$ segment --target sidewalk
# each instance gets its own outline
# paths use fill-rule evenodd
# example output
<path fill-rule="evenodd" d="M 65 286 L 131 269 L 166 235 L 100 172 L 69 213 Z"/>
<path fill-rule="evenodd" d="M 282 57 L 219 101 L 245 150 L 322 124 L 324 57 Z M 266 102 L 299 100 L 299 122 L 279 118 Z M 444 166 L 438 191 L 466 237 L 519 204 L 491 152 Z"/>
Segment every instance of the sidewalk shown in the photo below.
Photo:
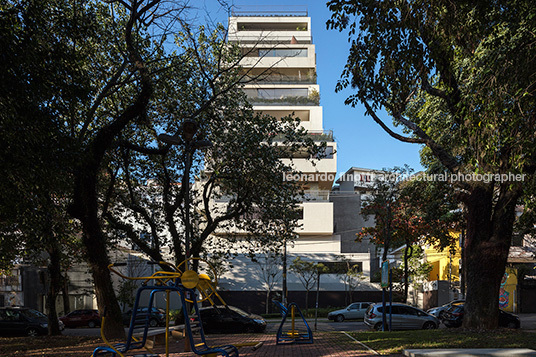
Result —
<path fill-rule="evenodd" d="M 275 334 L 256 334 L 222 335 L 211 335 L 207 336 L 207 341 L 209 345 L 218 345 L 248 342 L 257 342 L 264 341 L 264 345 L 259 349 L 253 352 L 251 347 L 244 347 L 239 350 L 240 356 L 262 357 L 285 356 L 293 356 L 303 357 L 307 356 L 316 357 L 343 357 L 376 356 L 373 352 L 368 351 L 365 347 L 354 341 L 342 332 L 318 332 L 313 334 L 314 344 L 298 344 L 276 345 L 276 339 Z M 176 342 L 170 342 L 170 357 L 178 357 L 195 356 L 195 354 L 190 352 L 182 352 L 184 347 L 183 340 L 179 340 Z M 163 346 L 155 347 L 154 352 L 159 354 L 165 357 L 165 351 Z"/>

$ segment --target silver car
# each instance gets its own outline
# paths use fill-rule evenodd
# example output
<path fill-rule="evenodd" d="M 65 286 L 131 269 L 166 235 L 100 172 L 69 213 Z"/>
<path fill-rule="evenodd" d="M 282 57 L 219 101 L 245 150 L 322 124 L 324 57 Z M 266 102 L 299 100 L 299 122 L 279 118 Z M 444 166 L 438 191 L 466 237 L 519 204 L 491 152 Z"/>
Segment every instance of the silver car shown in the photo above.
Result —
<path fill-rule="evenodd" d="M 447 303 L 441 306 L 432 308 L 426 311 L 428 313 L 437 317 L 441 320 L 443 320 L 448 309 L 453 305 L 463 304 L 466 301 L 462 299 L 463 300 L 454 300 Z"/>
<path fill-rule="evenodd" d="M 366 311 L 372 303 L 370 302 L 357 302 L 349 305 L 348 307 L 328 313 L 328 319 L 337 322 L 341 322 L 345 320 L 352 319 L 363 319 Z"/>
<path fill-rule="evenodd" d="M 397 303 L 393 303 L 391 309 L 392 313 L 391 317 L 393 330 L 413 329 L 434 329 L 438 328 L 440 321 L 436 317 L 429 314 L 422 310 L 405 304 Z M 370 305 L 365 314 L 364 321 L 367 326 L 372 329 L 378 330 L 382 330 L 382 313 L 383 309 L 382 302 Z M 390 308 L 389 304 L 386 304 L 387 315 L 386 316 L 386 323 L 389 324 L 389 312 Z"/>

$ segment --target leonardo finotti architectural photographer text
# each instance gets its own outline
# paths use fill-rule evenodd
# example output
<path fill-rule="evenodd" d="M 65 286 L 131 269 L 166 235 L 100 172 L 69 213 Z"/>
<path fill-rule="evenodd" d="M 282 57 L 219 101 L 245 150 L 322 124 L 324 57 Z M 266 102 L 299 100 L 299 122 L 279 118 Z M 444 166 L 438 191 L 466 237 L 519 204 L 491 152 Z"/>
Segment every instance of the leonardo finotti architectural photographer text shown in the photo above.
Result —
<path fill-rule="evenodd" d="M 464 173 L 450 174 L 451 173 L 432 174 L 423 173 L 415 175 L 402 175 L 394 173 L 368 173 L 364 174 L 342 174 L 338 176 L 338 181 L 349 181 L 367 183 L 372 183 L 378 181 L 389 181 L 393 182 L 402 181 L 428 181 L 449 182 L 453 183 L 458 182 L 498 182 L 502 183 L 507 182 L 520 182 L 525 181 L 526 174 L 519 174 L 509 173 L 497 174 L 487 173 L 483 174 L 471 173 L 462 174 Z M 317 173 L 313 174 L 295 173 L 283 173 L 283 181 L 304 181 L 308 182 L 327 181 L 333 181 L 338 175 L 331 173 Z"/>

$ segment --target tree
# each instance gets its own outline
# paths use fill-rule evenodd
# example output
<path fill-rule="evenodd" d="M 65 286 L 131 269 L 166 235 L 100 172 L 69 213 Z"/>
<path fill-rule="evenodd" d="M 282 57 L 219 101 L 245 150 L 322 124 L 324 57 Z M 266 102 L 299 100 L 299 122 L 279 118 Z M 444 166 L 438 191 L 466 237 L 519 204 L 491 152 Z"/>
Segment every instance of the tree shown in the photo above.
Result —
<path fill-rule="evenodd" d="M 217 249 L 223 247 L 214 248 L 216 247 L 211 247 L 206 250 L 211 253 L 206 253 L 203 257 L 212 267 L 214 271 L 213 272 L 211 268 L 207 273 L 213 281 L 219 281 L 222 276 L 233 268 L 232 260 L 228 256 L 228 251 L 219 250 Z"/>
<path fill-rule="evenodd" d="M 213 145 L 207 152 L 195 151 L 192 156 L 185 145 L 168 146 L 154 142 L 156 131 L 154 126 L 118 142 L 116 158 L 108 164 L 108 187 L 103 214 L 111 231 L 123 231 L 129 239 L 154 260 L 162 260 L 161 252 L 163 247 L 168 247 L 176 262 L 181 262 L 185 256 L 184 229 L 189 228 L 191 255 L 195 257 L 211 253 L 208 246 L 215 246 L 213 234 L 218 231 L 218 246 L 232 244 L 236 250 L 249 250 L 254 240 L 258 246 L 277 248 L 285 237 L 290 241 L 294 238 L 298 219 L 297 205 L 300 201 L 299 185 L 284 178 L 295 171 L 281 160 L 282 150 L 289 154 L 304 148 L 313 156 L 321 151 L 324 146 L 315 144 L 298 125 L 296 119 L 289 117 L 280 120 L 253 112 L 241 87 L 245 83 L 258 77 L 242 71 L 238 65 L 244 55 L 239 47 L 225 42 L 225 29 L 220 26 L 213 30 L 202 27 L 195 32 L 187 26 L 176 41 L 188 57 L 196 60 L 176 59 L 181 65 L 173 66 L 170 79 L 159 91 L 163 94 L 150 110 L 158 113 L 168 107 L 171 114 L 179 118 L 195 118 L 199 125 L 197 140 L 209 139 Z M 162 123 L 164 132 L 180 133 L 183 119 Z M 138 238 L 143 231 L 149 232 L 151 244 Z M 190 194 L 190 211 L 186 209 L 187 187 Z M 177 96 L 183 98 L 178 107 L 176 101 Z M 187 167 L 191 167 L 190 176 L 186 174 Z"/>
<path fill-rule="evenodd" d="M 347 62 L 336 90 L 351 86 L 357 90 L 345 102 L 354 106 L 361 103 L 372 118 L 391 136 L 404 142 L 423 144 L 422 159 L 431 172 L 448 174 L 466 211 L 467 227 L 466 243 L 467 289 L 464 327 L 496 329 L 498 322 L 498 306 L 500 282 L 504 272 L 512 235 L 516 206 L 523 195 L 523 179 L 531 178 L 536 167 L 536 149 L 534 134 L 536 124 L 535 97 L 535 22 L 536 10 L 531 1 L 480 1 L 442 2 L 422 1 L 418 3 L 407 1 L 377 3 L 334 0 L 327 3 L 332 15 L 327 26 L 340 30 L 348 29 L 351 46 Z M 402 126 L 403 134 L 395 132 L 380 118 L 383 108 L 393 120 L 394 126 Z"/>
<path fill-rule="evenodd" d="M 433 268 L 432 264 L 422 260 L 425 259 L 424 250 L 420 245 L 416 245 L 403 250 L 411 249 L 412 251 L 409 258 L 403 262 L 402 269 L 404 272 L 404 277 L 409 276 L 411 279 L 411 286 L 413 287 L 414 291 L 422 287 L 424 281 L 428 280 L 429 274 Z M 406 287 L 408 283 L 407 279 L 404 279 L 405 289 L 405 294 L 407 294 L 407 288 Z M 415 304 L 418 303 L 414 300 L 413 303 Z M 417 296 L 414 294 L 414 298 Z M 407 295 L 406 296 L 406 302 L 407 300 Z M 404 253 L 405 257 L 407 255 Z"/>
<path fill-rule="evenodd" d="M 411 273 L 409 269 L 409 261 L 413 256 L 415 244 L 420 242 L 432 244 L 441 249 L 451 246 L 455 243 L 450 231 L 456 227 L 458 216 L 452 212 L 457 206 L 447 193 L 449 188 L 442 185 L 440 186 L 422 180 L 420 175 L 411 176 L 412 170 L 407 167 L 403 168 L 386 169 L 376 179 L 370 199 L 365 202 L 361 214 L 365 217 L 373 217 L 376 225 L 369 227 L 365 227 L 357 235 L 358 240 L 368 237 L 378 246 L 383 246 L 383 260 L 386 260 L 388 249 L 405 246 L 403 261 L 403 275 L 404 299 L 406 302 L 408 296 L 409 280 Z"/>
<path fill-rule="evenodd" d="M 68 138 L 63 134 L 62 109 L 61 97 L 76 95 L 80 90 L 73 82 L 87 80 L 87 74 L 75 71 L 76 64 L 63 62 L 69 56 L 75 63 L 77 58 L 66 45 L 64 34 L 69 30 L 67 22 L 62 21 L 72 15 L 72 9 L 67 1 L 38 1 L 18 2 L 14 1 L 0 4 L 0 18 L 1 46 L 5 50 L 0 59 L 3 69 L 0 90 L 1 125 L 0 130 L 1 137 L 0 154 L 3 160 L 4 175 L 0 178 L 0 188 L 3 192 L 0 204 L 1 241 L 0 248 L 0 269 L 9 269 L 16 260 L 47 266 L 47 313 L 49 317 L 49 334 L 60 334 L 56 310 L 56 299 L 64 284 L 61 270 L 77 250 L 77 224 L 71 220 L 65 211 L 72 188 L 69 184 L 69 175 L 73 174 L 69 164 L 73 156 Z"/>
<path fill-rule="evenodd" d="M 342 257 L 340 260 L 344 267 L 343 269 L 337 269 L 336 272 L 339 276 L 341 276 L 345 284 L 346 295 L 345 298 L 345 304 L 348 305 L 353 301 L 353 295 L 354 291 L 358 288 L 360 282 L 366 279 L 365 278 L 360 264 L 354 264 L 348 259 Z"/>
<path fill-rule="evenodd" d="M 101 213 L 106 204 L 103 193 L 108 177 L 106 167 L 116 153 L 117 142 L 129 134 L 142 132 L 142 128 L 152 127 L 147 121 L 158 113 L 148 111 L 151 100 L 156 101 L 154 89 L 167 78 L 166 73 L 175 67 L 180 69 L 184 61 L 192 60 L 187 54 L 166 53 L 167 37 L 174 28 L 177 16 L 184 8 L 179 2 L 171 4 L 161 1 L 101 1 L 75 2 L 64 0 L 35 0 L 31 1 L 11 1 L 2 5 L 2 39 L 8 52 L 2 56 L 5 79 L 2 83 L 3 128 L 7 134 L 2 136 L 6 144 L 7 180 L 28 198 L 19 207 L 24 219 L 30 220 L 40 216 L 35 211 L 36 207 L 48 207 L 42 202 L 58 200 L 68 207 L 69 214 L 81 223 L 82 241 L 86 249 L 86 257 L 92 272 L 99 309 L 108 308 L 110 318 L 104 329 L 109 338 L 125 336 L 120 312 L 107 267 L 109 260 L 107 252 L 109 242 L 102 229 Z M 10 252 L 5 260 L 11 261 L 22 244 L 13 239 L 5 246 Z M 19 233 L 8 215 L 1 223 L 12 231 L 15 238 Z M 17 195 L 2 202 L 4 213 Z M 160 107 L 160 116 L 163 121 L 171 120 Z M 44 200 L 38 201 L 34 187 L 38 187 Z M 15 145 L 20 156 L 8 155 Z M 49 228 L 49 237 L 59 235 Z M 153 122 L 157 127 L 163 122 Z"/>
<path fill-rule="evenodd" d="M 123 310 L 134 305 L 137 289 L 142 285 L 139 280 L 131 280 L 123 279 L 119 281 L 119 286 L 117 294 L 117 299 L 122 305 Z M 151 275 L 147 271 L 147 261 L 135 255 L 129 255 L 128 258 L 126 268 L 123 273 L 127 276 L 132 277 L 139 277 Z"/>
<path fill-rule="evenodd" d="M 252 257 L 252 261 L 256 264 L 260 277 L 262 283 L 266 289 L 265 312 L 267 314 L 269 313 L 270 299 L 271 293 L 276 285 L 279 281 L 282 275 L 282 259 L 281 255 L 273 252 L 269 252 L 259 257 Z"/>
<path fill-rule="evenodd" d="M 306 314 L 308 311 L 308 304 L 309 292 L 313 289 L 319 278 L 320 274 L 327 272 L 327 269 L 325 265 L 321 263 L 316 263 L 304 260 L 297 256 L 292 262 L 289 268 L 298 278 L 304 287 L 306 291 L 305 300 L 305 306 Z"/>

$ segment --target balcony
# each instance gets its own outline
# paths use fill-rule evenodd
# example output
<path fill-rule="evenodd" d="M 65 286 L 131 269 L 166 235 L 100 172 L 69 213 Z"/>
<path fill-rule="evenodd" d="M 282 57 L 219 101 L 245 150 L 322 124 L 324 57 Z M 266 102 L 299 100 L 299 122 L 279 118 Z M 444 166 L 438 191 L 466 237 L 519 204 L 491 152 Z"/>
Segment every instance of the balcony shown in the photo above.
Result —
<path fill-rule="evenodd" d="M 242 74 L 246 77 L 241 82 L 249 84 L 254 79 L 255 83 L 270 84 L 317 84 L 317 76 L 316 71 L 312 68 L 273 68 L 268 70 L 256 68 L 250 68 Z"/>
<path fill-rule="evenodd" d="M 248 98 L 248 102 L 253 105 L 272 105 L 283 106 L 287 105 L 292 106 L 300 105 L 311 106 L 318 106 L 320 101 L 320 97 L 317 90 L 310 90 L 307 88 L 265 88 L 261 89 L 243 89 Z"/>
<path fill-rule="evenodd" d="M 306 132 L 306 137 L 311 139 L 315 141 L 316 142 L 332 142 L 334 141 L 333 132 L 332 130 L 311 130 Z M 286 139 L 285 135 L 281 134 L 275 134 L 272 138 L 273 141 L 278 142 L 282 142 L 286 140 Z"/>
<path fill-rule="evenodd" d="M 309 190 L 304 192 L 302 200 L 305 202 L 329 202 L 329 198 L 330 192 L 329 190 Z"/>
<path fill-rule="evenodd" d="M 310 76 L 288 75 L 280 75 L 276 74 L 257 77 L 255 79 L 256 82 L 260 84 L 317 84 L 316 73 Z M 253 76 L 246 76 L 242 81 L 242 83 L 250 83 Z"/>
<path fill-rule="evenodd" d="M 319 106 L 319 99 L 311 99 L 307 97 L 292 97 L 290 96 L 288 97 L 274 99 L 260 98 L 248 98 L 248 102 L 252 105 L 258 105 L 279 106 Z"/>

